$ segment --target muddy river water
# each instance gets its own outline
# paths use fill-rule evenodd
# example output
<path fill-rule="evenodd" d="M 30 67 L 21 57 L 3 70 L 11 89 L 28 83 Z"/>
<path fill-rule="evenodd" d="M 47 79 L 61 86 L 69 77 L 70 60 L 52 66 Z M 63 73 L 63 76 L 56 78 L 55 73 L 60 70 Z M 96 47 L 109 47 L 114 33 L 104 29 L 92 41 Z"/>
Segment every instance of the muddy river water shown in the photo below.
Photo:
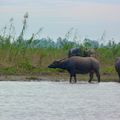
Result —
<path fill-rule="evenodd" d="M 35 82 L 6 82 L 2 81 L 4 82 L 0 82 L 0 120 L 120 120 L 120 84 L 118 83 L 113 82 L 109 82 L 103 83 L 105 82 L 90 84 L 86 82 L 82 82 L 75 84 L 70 84 L 67 82 Z"/>

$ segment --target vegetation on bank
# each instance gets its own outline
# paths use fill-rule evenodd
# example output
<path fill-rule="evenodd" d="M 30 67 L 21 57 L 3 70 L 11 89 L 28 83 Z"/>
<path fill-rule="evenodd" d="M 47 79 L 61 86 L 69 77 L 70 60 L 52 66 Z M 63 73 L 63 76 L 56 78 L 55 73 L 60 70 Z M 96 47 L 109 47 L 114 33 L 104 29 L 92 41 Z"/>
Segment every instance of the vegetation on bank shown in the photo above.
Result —
<path fill-rule="evenodd" d="M 88 48 L 94 48 L 96 52 L 97 56 L 96 56 L 99 61 L 100 61 L 101 65 L 101 73 L 104 74 L 113 74 L 115 73 L 114 66 L 114 62 L 116 58 L 116 57 L 120 56 L 120 43 L 116 44 L 112 41 L 109 41 L 105 46 L 104 43 L 104 36 L 101 37 L 100 41 L 98 41 L 88 39 L 84 39 L 81 43 L 80 40 L 76 31 L 73 35 L 73 28 L 72 28 L 66 33 L 64 38 L 58 37 L 58 39 L 57 40 L 53 40 L 50 38 L 39 38 L 35 37 L 37 36 L 41 33 L 42 29 L 41 27 L 38 32 L 31 35 L 30 38 L 26 39 L 24 37 L 26 31 L 27 25 L 28 14 L 26 13 L 24 16 L 23 24 L 22 29 L 19 35 L 15 37 L 15 27 L 13 23 L 14 20 L 11 18 L 9 22 L 9 25 L 4 27 L 1 31 L 0 38 L 0 74 L 33 74 L 54 72 L 63 72 L 62 70 L 56 69 L 58 70 L 48 69 L 47 66 L 54 60 L 59 59 L 67 57 L 68 51 L 69 49 L 73 47 Z M 100 42 L 103 41 L 102 43 Z"/>

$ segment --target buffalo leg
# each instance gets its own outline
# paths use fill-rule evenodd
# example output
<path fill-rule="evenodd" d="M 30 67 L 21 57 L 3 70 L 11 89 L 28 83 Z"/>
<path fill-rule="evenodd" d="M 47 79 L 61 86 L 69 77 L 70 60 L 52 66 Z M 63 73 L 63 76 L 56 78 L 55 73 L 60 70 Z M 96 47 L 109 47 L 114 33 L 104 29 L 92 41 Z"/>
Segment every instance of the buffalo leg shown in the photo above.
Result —
<path fill-rule="evenodd" d="M 74 75 L 74 79 L 75 83 L 77 82 L 76 75 Z"/>
<path fill-rule="evenodd" d="M 117 82 L 120 82 L 120 73 L 118 71 L 119 81 Z"/>
<path fill-rule="evenodd" d="M 100 81 L 100 76 L 99 72 L 96 72 L 96 76 L 98 80 L 99 83 Z"/>
<path fill-rule="evenodd" d="M 90 83 L 93 78 L 93 72 L 90 72 L 89 77 L 90 75 L 90 78 L 88 82 Z"/>
<path fill-rule="evenodd" d="M 76 75 L 73 69 L 69 71 L 70 75 L 70 83 L 72 83 L 72 78 L 74 75 L 74 79 L 76 83 Z"/>
<path fill-rule="evenodd" d="M 76 78 L 76 75 L 71 75 L 70 76 L 70 83 L 72 83 L 72 77 L 74 76 L 74 83 L 78 82 L 77 81 Z"/>
<path fill-rule="evenodd" d="M 72 81 L 72 75 L 70 75 L 70 84 Z"/>

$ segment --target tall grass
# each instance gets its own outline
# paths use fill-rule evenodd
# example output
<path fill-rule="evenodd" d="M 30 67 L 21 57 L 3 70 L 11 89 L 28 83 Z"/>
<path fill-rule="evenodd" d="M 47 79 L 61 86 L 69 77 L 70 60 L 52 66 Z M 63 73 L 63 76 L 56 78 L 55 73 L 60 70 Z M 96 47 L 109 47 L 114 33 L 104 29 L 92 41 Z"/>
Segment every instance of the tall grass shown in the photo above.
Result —
<path fill-rule="evenodd" d="M 73 29 L 72 27 L 66 34 L 64 39 L 60 37 L 57 39 L 57 43 L 51 40 L 48 40 L 48 44 L 49 43 L 51 42 L 51 46 L 54 42 L 56 46 L 44 47 L 36 47 L 32 46 L 35 40 L 36 40 L 35 36 L 41 32 L 42 28 L 36 33 L 32 34 L 28 40 L 24 39 L 25 31 L 26 33 L 27 27 L 28 13 L 27 13 L 24 15 L 22 28 L 20 33 L 18 37 L 15 36 L 15 27 L 13 23 L 13 18 L 10 19 L 9 24 L 9 25 L 4 27 L 1 31 L 0 38 L 0 73 L 3 74 L 12 74 L 36 72 L 45 72 L 50 70 L 46 68 L 53 60 L 60 59 L 66 57 L 67 57 L 68 51 L 70 48 L 75 47 L 91 47 L 91 45 L 92 44 L 88 43 L 89 39 L 86 43 L 77 43 L 79 42 L 75 39 L 77 38 L 76 31 L 73 37 L 73 41 L 69 41 L 69 38 L 70 40 Z M 97 58 L 98 59 L 99 59 L 103 67 L 102 70 L 103 74 L 105 72 L 112 73 L 114 70 L 114 62 L 116 57 L 119 56 L 120 56 L 120 45 L 118 44 L 111 44 L 105 46 L 96 48 Z M 48 46 L 47 43 L 46 46 Z M 59 46 L 58 44 L 59 42 Z"/>

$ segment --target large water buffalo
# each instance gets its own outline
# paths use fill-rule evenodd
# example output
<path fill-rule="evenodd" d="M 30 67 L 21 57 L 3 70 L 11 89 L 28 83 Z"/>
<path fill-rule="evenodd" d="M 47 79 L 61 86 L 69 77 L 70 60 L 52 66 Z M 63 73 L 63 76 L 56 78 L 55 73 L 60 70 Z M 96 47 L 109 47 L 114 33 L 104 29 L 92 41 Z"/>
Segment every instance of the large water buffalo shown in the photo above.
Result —
<path fill-rule="evenodd" d="M 95 56 L 95 50 L 94 49 L 80 48 L 71 48 L 68 52 L 68 57 L 77 56 L 86 57 Z"/>
<path fill-rule="evenodd" d="M 77 82 L 76 78 L 76 74 L 78 73 L 81 74 L 85 74 L 89 73 L 90 78 L 88 82 L 92 82 L 91 81 L 93 78 L 93 74 L 95 73 L 98 79 L 98 82 L 100 82 L 99 66 L 99 61 L 96 59 L 92 57 L 86 57 L 72 56 L 74 57 L 66 58 L 61 60 L 55 61 L 47 67 L 52 68 L 59 68 L 64 69 L 68 71 L 70 75 L 70 84 L 72 81 L 72 77 L 74 77 L 74 82 Z"/>
<path fill-rule="evenodd" d="M 120 81 L 120 57 L 118 57 L 117 59 L 116 57 L 115 66 L 116 72 L 118 73 L 119 79 L 119 83 Z"/>

